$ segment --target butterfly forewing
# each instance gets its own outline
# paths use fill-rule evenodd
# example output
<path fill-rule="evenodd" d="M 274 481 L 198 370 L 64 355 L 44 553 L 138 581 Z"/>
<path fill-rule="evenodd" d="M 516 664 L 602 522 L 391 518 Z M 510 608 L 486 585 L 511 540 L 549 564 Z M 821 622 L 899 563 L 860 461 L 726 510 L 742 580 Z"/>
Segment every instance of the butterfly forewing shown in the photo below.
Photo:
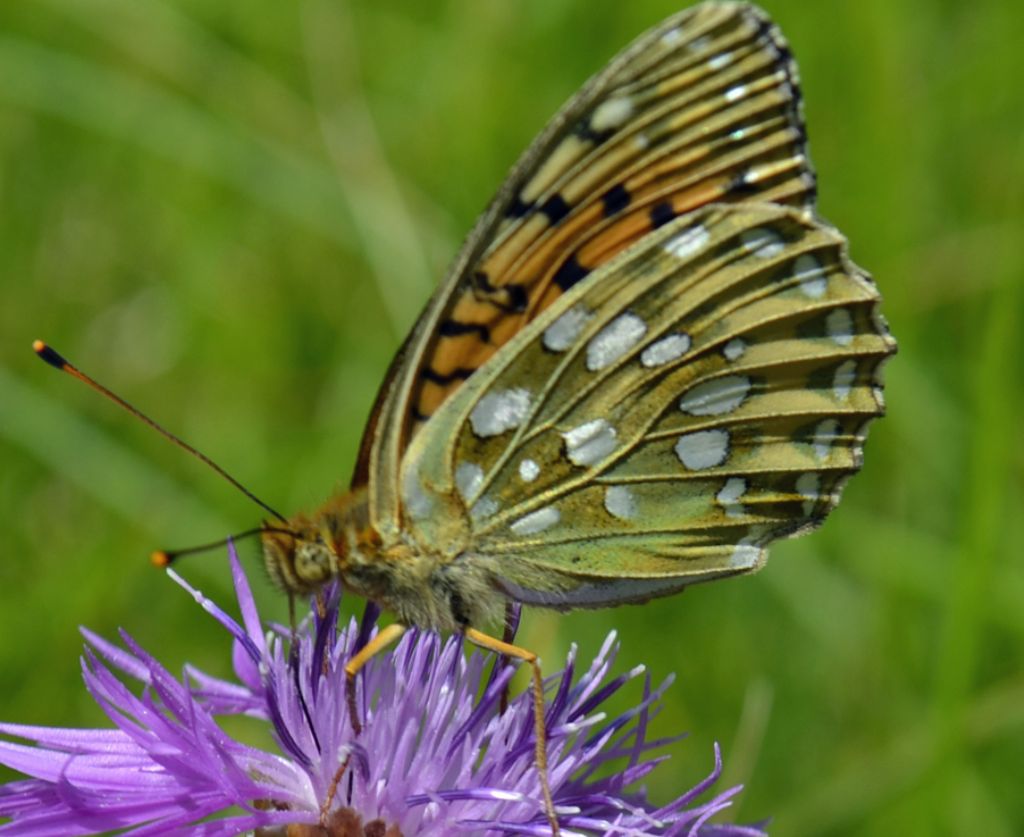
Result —
<path fill-rule="evenodd" d="M 872 281 L 846 258 L 844 238 L 802 212 L 768 204 L 716 204 L 674 220 L 576 284 L 520 332 L 445 403 L 414 440 L 403 467 L 408 509 L 404 528 L 414 538 L 493 559 L 495 572 L 520 600 L 569 605 L 606 604 L 670 592 L 688 583 L 752 569 L 762 560 L 764 544 L 818 524 L 835 504 L 843 481 L 858 468 L 866 423 L 882 412 L 880 365 L 895 347 L 876 309 L 878 296 Z"/>
<path fill-rule="evenodd" d="M 746 9 L 713 7 L 676 24 L 670 23 L 651 33 L 594 81 L 592 97 L 547 156 L 536 159 L 535 168 L 511 199 L 488 247 L 468 269 L 466 285 L 456 291 L 438 331 L 426 350 L 414 397 L 417 414 L 425 418 L 484 361 L 568 287 L 658 225 L 709 201 L 752 195 L 806 202 L 813 182 L 803 152 L 788 57 L 768 28 Z"/>
<path fill-rule="evenodd" d="M 371 510 L 378 527 L 395 531 L 399 526 L 398 473 L 403 450 L 428 419 L 486 361 L 562 295 L 629 246 L 679 216 L 710 202 L 762 200 L 810 208 L 814 199 L 814 178 L 807 157 L 795 65 L 780 34 L 760 12 L 744 4 L 703 4 L 669 19 L 630 45 L 569 102 L 527 150 L 468 239 L 449 274 L 392 365 L 364 440 L 353 484 L 370 483 Z"/>

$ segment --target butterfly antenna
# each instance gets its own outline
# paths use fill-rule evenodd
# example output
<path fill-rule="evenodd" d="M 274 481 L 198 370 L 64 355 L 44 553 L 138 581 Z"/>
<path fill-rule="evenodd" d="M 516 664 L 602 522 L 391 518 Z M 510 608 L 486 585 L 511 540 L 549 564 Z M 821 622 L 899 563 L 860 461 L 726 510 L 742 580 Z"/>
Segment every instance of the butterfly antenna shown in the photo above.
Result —
<path fill-rule="evenodd" d="M 262 526 L 251 529 L 205 544 L 174 550 L 159 550 L 152 553 L 150 557 L 153 564 L 159 568 L 165 568 L 169 566 L 182 556 L 199 553 L 225 546 L 232 542 L 248 537 L 268 532 L 279 532 L 287 534 L 293 534 L 291 531 Z"/>
<path fill-rule="evenodd" d="M 78 379 L 117 404 L 161 434 L 176 445 L 200 460 L 221 476 L 249 499 L 283 523 L 288 523 L 288 519 L 256 496 L 223 468 L 211 459 L 160 425 L 122 398 L 78 369 L 51 347 L 39 339 L 33 342 L 33 349 L 40 358 L 50 365 Z M 198 551 L 208 547 L 200 547 L 190 551 Z M 173 555 L 182 553 L 162 553 L 166 555 Z"/>

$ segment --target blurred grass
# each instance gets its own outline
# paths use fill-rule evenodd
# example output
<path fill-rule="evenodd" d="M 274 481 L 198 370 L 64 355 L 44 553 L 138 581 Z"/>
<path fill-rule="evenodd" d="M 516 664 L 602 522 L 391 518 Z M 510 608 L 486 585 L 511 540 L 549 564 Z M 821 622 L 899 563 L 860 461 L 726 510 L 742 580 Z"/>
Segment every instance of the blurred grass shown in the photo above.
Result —
<path fill-rule="evenodd" d="M 517 154 L 565 98 L 625 42 L 678 7 L 664 0 L 482 0 L 230 4 L 179 0 L 38 0 L 0 5 L 0 336 L 0 506 L 7 550 L 0 564 L 0 718 L 26 723 L 83 724 L 101 721 L 78 680 L 79 623 L 110 636 L 122 625 L 175 669 L 187 659 L 221 673 L 229 660 L 223 638 L 179 590 L 145 563 L 151 548 L 201 542 L 255 523 L 254 509 L 198 465 L 79 386 L 50 373 L 30 355 L 30 340 L 41 336 L 225 465 L 272 504 L 289 512 L 318 503 L 349 475 L 365 416 L 388 360 L 455 248 Z M 553 664 L 573 640 L 592 654 L 606 629 L 621 631 L 623 667 L 645 661 L 656 676 L 680 675 L 655 732 L 694 731 L 651 786 L 658 799 L 710 769 L 712 740 L 723 743 L 729 779 L 748 783 L 735 816 L 746 821 L 772 816 L 777 835 L 1024 834 L 1024 568 L 1020 559 L 1024 454 L 1021 433 L 1024 185 L 1023 12 L 999 0 L 966 4 L 925 0 L 806 3 L 781 0 L 768 4 L 799 59 L 823 213 L 850 236 L 854 258 L 877 276 L 901 353 L 888 369 L 889 416 L 872 429 L 864 472 L 851 483 L 839 512 L 814 537 L 778 546 L 765 573 L 635 608 L 566 615 L 530 612 L 522 639 Z M 195 558 L 185 572 L 208 593 L 225 600 L 229 592 L 223 557 Z M 258 594 L 266 611 L 284 618 L 285 603 L 264 584 Z"/>

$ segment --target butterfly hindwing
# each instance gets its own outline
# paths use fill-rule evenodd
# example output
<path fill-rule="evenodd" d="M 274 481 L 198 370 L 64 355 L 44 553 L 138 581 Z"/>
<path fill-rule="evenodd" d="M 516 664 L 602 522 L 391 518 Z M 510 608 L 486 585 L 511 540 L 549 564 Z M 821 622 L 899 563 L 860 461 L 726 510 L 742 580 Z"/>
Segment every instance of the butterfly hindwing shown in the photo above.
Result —
<path fill-rule="evenodd" d="M 396 530 L 400 505 L 397 482 L 402 452 L 426 421 L 479 367 L 569 289 L 650 232 L 697 207 L 713 201 L 773 201 L 806 208 L 814 204 L 814 177 L 807 157 L 796 70 L 784 39 L 761 12 L 743 3 L 705 3 L 676 15 L 638 38 L 575 95 L 529 147 L 465 243 L 446 278 L 393 363 L 365 435 L 353 484 L 370 484 L 371 508 L 378 527 Z"/>
<path fill-rule="evenodd" d="M 883 411 L 879 367 L 895 347 L 877 310 L 878 294 L 871 280 L 847 259 L 844 239 L 834 230 L 793 209 L 766 204 L 715 204 L 674 221 L 651 234 L 568 291 L 519 333 L 446 401 L 413 442 L 403 467 L 408 513 L 402 528 L 427 544 L 446 543 L 490 561 L 512 595 L 524 601 L 573 606 L 607 604 L 671 592 L 688 583 L 752 569 L 759 565 L 767 542 L 813 527 L 832 509 L 845 479 L 859 468 L 866 424 Z"/>

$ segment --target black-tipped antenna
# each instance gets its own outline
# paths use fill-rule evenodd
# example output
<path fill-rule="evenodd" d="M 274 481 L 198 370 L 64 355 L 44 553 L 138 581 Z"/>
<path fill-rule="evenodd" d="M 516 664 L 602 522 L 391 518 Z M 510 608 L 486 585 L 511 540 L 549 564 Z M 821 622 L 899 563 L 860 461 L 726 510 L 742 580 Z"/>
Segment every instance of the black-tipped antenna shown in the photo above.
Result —
<path fill-rule="evenodd" d="M 231 542 L 255 535 L 271 532 L 290 535 L 294 537 L 295 533 L 289 530 L 262 526 L 238 533 L 216 541 L 200 545 L 174 550 L 157 550 L 150 555 L 151 561 L 157 568 L 167 568 L 182 556 L 204 552 L 224 546 Z"/>
<path fill-rule="evenodd" d="M 256 496 L 223 468 L 208 457 L 167 430 L 129 403 L 78 369 L 51 347 L 39 339 L 33 342 L 33 349 L 40 358 L 50 365 L 78 379 L 117 404 L 161 434 L 175 444 L 203 462 L 221 476 L 252 501 L 279 520 L 287 524 L 287 518 L 272 508 Z"/>

